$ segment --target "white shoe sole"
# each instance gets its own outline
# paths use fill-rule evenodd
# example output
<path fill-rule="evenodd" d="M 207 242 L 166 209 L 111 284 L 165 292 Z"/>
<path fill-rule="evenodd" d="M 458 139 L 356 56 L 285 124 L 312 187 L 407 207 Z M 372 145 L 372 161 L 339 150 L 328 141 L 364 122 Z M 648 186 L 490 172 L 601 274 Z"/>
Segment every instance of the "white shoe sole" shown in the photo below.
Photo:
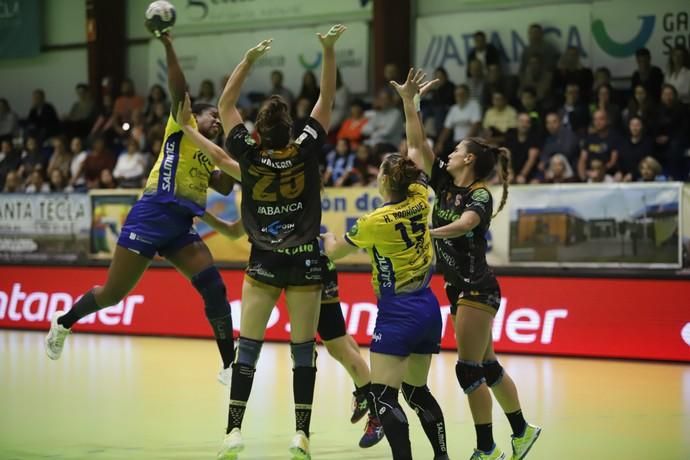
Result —
<path fill-rule="evenodd" d="M 291 455 L 291 460 L 311 460 L 311 457 L 309 453 L 304 451 L 302 448 L 296 446 L 292 446 L 288 449 Z"/>
<path fill-rule="evenodd" d="M 53 318 L 51 318 L 51 325 L 50 329 L 48 333 L 44 339 L 44 344 L 46 353 L 50 360 L 57 360 L 61 357 L 62 349 L 58 353 L 54 353 L 49 345 L 49 338 L 53 329 L 57 329 L 58 325 L 57 320 L 66 313 L 65 312 L 61 312 L 57 311 L 59 312 L 55 312 Z M 64 348 L 64 342 L 63 344 L 63 350 Z"/>
<path fill-rule="evenodd" d="M 542 428 L 538 427 L 536 431 L 534 438 L 533 438 L 531 443 L 522 455 L 518 457 L 519 456 L 513 455 L 510 460 L 523 460 L 527 455 L 538 439 L 542 431 Z"/>
<path fill-rule="evenodd" d="M 238 445 L 240 446 L 235 446 L 217 455 L 217 460 L 238 460 L 238 454 L 244 450 L 244 445 Z"/>

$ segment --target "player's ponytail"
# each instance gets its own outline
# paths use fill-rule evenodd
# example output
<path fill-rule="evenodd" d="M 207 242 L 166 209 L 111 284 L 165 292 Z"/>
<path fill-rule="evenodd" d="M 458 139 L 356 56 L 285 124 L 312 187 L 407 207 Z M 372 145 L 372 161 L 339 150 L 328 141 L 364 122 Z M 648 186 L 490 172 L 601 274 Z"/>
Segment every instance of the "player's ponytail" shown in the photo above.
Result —
<path fill-rule="evenodd" d="M 510 152 L 507 148 L 501 147 L 503 148 L 493 148 L 492 153 L 496 156 L 500 168 L 499 173 L 502 184 L 502 194 L 500 203 L 498 208 L 492 217 L 495 217 L 504 207 L 507 201 L 508 195 L 509 180 Z"/>
<path fill-rule="evenodd" d="M 485 180 L 489 179 L 498 164 L 500 168 L 498 173 L 502 183 L 503 190 L 500 204 L 494 216 L 503 209 L 507 201 L 508 196 L 510 157 L 510 151 L 502 146 L 501 148 L 488 144 L 485 140 L 478 138 L 468 138 L 467 151 L 475 156 L 474 169 L 476 180 Z"/>
<path fill-rule="evenodd" d="M 384 175 L 388 177 L 388 187 L 393 195 L 401 199 L 407 196 L 409 187 L 420 179 L 421 172 L 412 160 L 397 153 L 393 153 L 386 156 L 381 166 Z"/>
<path fill-rule="evenodd" d="M 282 97 L 277 95 L 273 95 L 263 104 L 257 116 L 256 127 L 261 139 L 261 147 L 264 149 L 281 149 L 287 146 L 290 141 L 292 126 L 292 120 L 289 113 L 289 107 Z"/>

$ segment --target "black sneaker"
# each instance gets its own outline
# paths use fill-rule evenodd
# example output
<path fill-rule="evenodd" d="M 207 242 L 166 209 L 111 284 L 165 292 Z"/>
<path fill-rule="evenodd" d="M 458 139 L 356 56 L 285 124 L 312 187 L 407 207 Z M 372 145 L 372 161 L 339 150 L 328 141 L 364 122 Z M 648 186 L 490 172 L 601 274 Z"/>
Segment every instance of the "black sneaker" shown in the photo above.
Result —
<path fill-rule="evenodd" d="M 351 423 L 355 424 L 361 420 L 368 412 L 368 403 L 365 395 L 353 392 L 353 412 L 351 418 Z"/>

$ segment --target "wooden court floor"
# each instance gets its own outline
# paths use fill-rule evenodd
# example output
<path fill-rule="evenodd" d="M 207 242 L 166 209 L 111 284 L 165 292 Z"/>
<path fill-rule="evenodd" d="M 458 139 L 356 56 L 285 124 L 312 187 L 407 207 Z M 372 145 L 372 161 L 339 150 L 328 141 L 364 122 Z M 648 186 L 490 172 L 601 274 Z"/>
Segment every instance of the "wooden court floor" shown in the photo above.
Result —
<path fill-rule="evenodd" d="M 0 330 L 0 459 L 213 459 L 224 433 L 228 390 L 215 381 L 219 363 L 213 341 L 76 334 L 70 337 L 61 361 L 49 362 L 43 351 L 43 333 Z M 690 365 L 517 356 L 502 356 L 503 364 L 517 382 L 527 419 L 544 427 L 544 432 L 527 459 L 690 459 Z M 285 344 L 267 344 L 263 349 L 243 430 L 247 448 L 240 459 L 288 459 L 287 446 L 294 430 L 289 349 Z M 366 450 L 356 447 L 363 426 L 349 424 L 351 383 L 344 370 L 320 346 L 314 414 L 312 421 L 312 458 L 327 460 L 390 459 L 386 442 Z M 455 354 L 447 352 L 437 357 L 431 369 L 430 386 L 444 408 L 451 459 L 465 459 L 470 457 L 475 436 L 465 397 L 459 391 L 454 374 Z M 415 459 L 432 459 L 430 447 L 413 412 L 407 409 Z M 510 451 L 508 422 L 496 406 L 494 424 L 495 441 L 506 451 Z"/>

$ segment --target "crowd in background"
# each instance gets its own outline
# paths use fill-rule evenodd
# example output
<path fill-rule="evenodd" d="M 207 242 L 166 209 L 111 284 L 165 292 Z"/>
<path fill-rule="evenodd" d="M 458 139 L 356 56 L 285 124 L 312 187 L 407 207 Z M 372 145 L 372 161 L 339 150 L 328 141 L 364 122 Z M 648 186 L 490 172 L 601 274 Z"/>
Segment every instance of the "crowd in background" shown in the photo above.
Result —
<path fill-rule="evenodd" d="M 690 182 L 690 56 L 687 48 L 673 47 L 663 68 L 654 65 L 651 51 L 643 48 L 636 51 L 637 70 L 621 85 L 605 66 L 593 70 L 582 65 L 578 48 L 557 49 L 544 40 L 542 27 L 533 23 L 517 74 L 511 74 L 500 52 L 481 31 L 474 33 L 474 47 L 468 56 L 467 75 L 451 75 L 443 68 L 435 69 L 434 76 L 440 83 L 421 102 L 428 142 L 440 158 L 448 155 L 460 140 L 479 135 L 511 150 L 512 183 L 620 182 L 677 180 Z M 83 191 L 95 188 L 141 188 L 160 151 L 171 105 L 165 87 L 153 85 L 145 98 L 137 93 L 132 81 L 127 79 L 116 89 L 109 78 L 105 78 L 98 99 L 86 84 L 76 85 L 76 99 L 69 111 L 60 115 L 41 89 L 34 90 L 30 112 L 23 118 L 14 113 L 6 98 L 0 98 L 0 190 L 7 192 Z M 328 186 L 374 185 L 382 158 L 387 153 L 405 151 L 404 119 L 396 93 L 389 87 L 378 88 L 372 95 L 352 95 L 339 73 L 329 142 L 322 155 L 323 183 Z M 243 95 L 240 104 L 247 128 L 254 134 L 253 118 L 265 97 L 279 93 L 291 107 L 295 133 L 302 129 L 319 95 L 317 75 L 310 71 L 305 72 L 297 96 L 284 85 L 282 73 L 277 70 L 271 73 L 271 89 L 267 94 L 251 93 Z M 194 101 L 215 104 L 220 92 L 211 80 L 204 80 L 195 95 Z M 385 80 L 404 81 L 403 71 L 391 63 L 384 68 Z"/>

